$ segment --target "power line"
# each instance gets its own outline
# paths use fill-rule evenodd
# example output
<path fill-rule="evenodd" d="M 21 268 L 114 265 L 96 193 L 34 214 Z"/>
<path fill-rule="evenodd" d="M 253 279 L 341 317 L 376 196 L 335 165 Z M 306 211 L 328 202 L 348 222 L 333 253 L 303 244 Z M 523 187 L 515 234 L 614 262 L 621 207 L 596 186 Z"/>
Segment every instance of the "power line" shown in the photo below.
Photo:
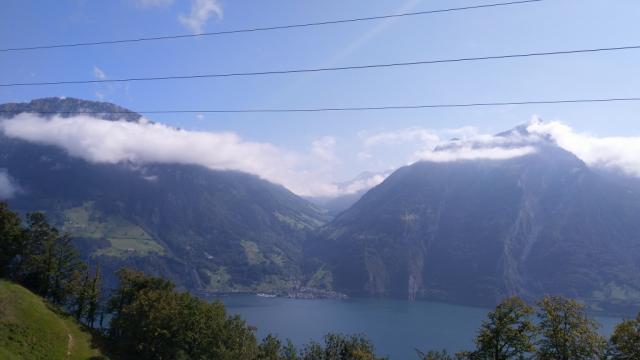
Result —
<path fill-rule="evenodd" d="M 10 83 L 0 84 L 0 87 L 39 86 L 58 85 L 81 84 L 113 83 L 124 82 L 175 80 L 214 78 L 241 77 L 308 73 L 339 71 L 400 67 L 447 63 L 468 62 L 490 60 L 498 60 L 519 58 L 576 54 L 604 52 L 640 49 L 640 45 L 600 48 L 545 52 L 539 52 L 503 55 L 459 58 L 389 63 L 334 67 L 310 68 L 249 72 L 206 74 L 167 76 L 122 78 L 110 79 L 78 80 L 64 81 L 37 82 L 21 83 Z"/>
<path fill-rule="evenodd" d="M 153 41 L 190 38 L 212 36 L 216 36 L 256 32 L 301 28 L 319 26 L 359 22 L 423 15 L 435 14 L 497 7 L 540 2 L 545 0 L 524 0 L 520 1 L 515 1 L 460 7 L 414 12 L 377 16 L 345 19 L 317 22 L 265 27 L 260 27 L 194 34 L 171 35 L 114 40 L 74 43 L 43 45 L 0 49 L 0 52 L 12 52 L 21 51 L 76 47 L 136 43 L 148 41 Z"/>
<path fill-rule="evenodd" d="M 247 113 L 297 113 L 370 111 L 403 110 L 441 108 L 493 107 L 506 106 L 531 105 L 565 104 L 586 103 L 632 102 L 640 102 L 640 97 L 628 97 L 626 98 L 602 98 L 580 99 L 540 100 L 511 101 L 507 102 L 489 102 L 467 103 L 431 104 L 387 106 L 355 107 L 306 108 L 255 109 L 211 109 L 189 110 L 162 110 L 136 111 L 136 113 L 145 114 L 173 114 L 196 113 L 224 113 L 228 114 Z M 131 114 L 132 111 L 27 111 L 23 113 L 32 113 L 47 115 L 62 114 Z M 19 111 L 2 110 L 0 113 L 11 114 L 22 113 Z"/>

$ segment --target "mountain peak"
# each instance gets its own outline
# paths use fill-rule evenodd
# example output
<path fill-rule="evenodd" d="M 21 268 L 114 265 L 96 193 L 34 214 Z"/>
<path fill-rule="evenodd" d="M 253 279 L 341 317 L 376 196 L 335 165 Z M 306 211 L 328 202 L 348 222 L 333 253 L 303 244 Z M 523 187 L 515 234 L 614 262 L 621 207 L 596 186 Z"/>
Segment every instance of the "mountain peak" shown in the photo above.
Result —
<path fill-rule="evenodd" d="M 143 115 L 120 106 L 107 102 L 92 101 L 67 97 L 47 97 L 45 98 L 35 99 L 28 102 L 14 103 L 9 103 L 0 105 L 0 117 L 10 118 L 22 113 L 40 113 L 47 118 L 56 115 L 63 117 L 70 117 L 78 115 L 78 113 L 87 112 L 93 117 L 112 121 L 123 120 L 133 122 L 140 120 Z"/>
<path fill-rule="evenodd" d="M 495 135 L 497 137 L 511 137 L 513 136 L 528 137 L 532 135 L 528 129 L 533 125 L 539 125 L 545 123 L 542 119 L 536 116 L 535 115 L 532 119 L 527 122 L 521 124 L 509 130 L 501 132 Z"/>

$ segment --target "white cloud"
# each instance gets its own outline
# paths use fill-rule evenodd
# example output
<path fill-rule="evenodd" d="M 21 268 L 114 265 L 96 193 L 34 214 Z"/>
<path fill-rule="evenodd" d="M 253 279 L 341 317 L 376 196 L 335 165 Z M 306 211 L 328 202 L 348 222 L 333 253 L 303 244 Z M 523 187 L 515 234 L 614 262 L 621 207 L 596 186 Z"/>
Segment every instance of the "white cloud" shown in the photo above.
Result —
<path fill-rule="evenodd" d="M 468 160 L 504 160 L 527 155 L 535 153 L 536 149 L 532 146 L 525 146 L 512 148 L 500 147 L 475 148 L 470 146 L 464 146 L 445 150 L 417 152 L 416 157 L 421 160 L 436 162 L 446 162 Z"/>
<path fill-rule="evenodd" d="M 284 150 L 267 143 L 245 141 L 235 134 L 198 131 L 187 131 L 145 121 L 138 122 L 110 121 L 84 116 L 65 118 L 55 116 L 47 119 L 31 114 L 21 114 L 13 118 L 0 122 L 0 129 L 8 136 L 38 143 L 53 145 L 63 148 L 71 155 L 96 163 L 111 163 L 126 162 L 141 163 L 169 163 L 196 164 L 219 170 L 235 170 L 251 173 L 273 182 L 281 184 L 301 195 L 316 195 L 329 196 L 336 195 L 341 191 L 329 181 L 331 174 L 318 172 L 324 170 L 322 160 L 317 153 L 301 154 Z M 332 146 L 331 138 L 327 137 L 320 140 L 318 149 L 325 151 L 327 146 Z"/>
<path fill-rule="evenodd" d="M 323 160 L 327 162 L 332 162 L 336 160 L 334 150 L 336 143 L 336 139 L 330 136 L 326 136 L 312 142 L 312 148 L 311 150 L 312 154 Z"/>
<path fill-rule="evenodd" d="M 0 200 L 5 200 L 10 198 L 14 196 L 19 190 L 19 186 L 15 182 L 9 175 L 5 169 L 0 169 Z"/>
<path fill-rule="evenodd" d="M 446 162 L 464 160 L 502 160 L 527 155 L 536 150 L 531 146 L 524 146 L 522 137 L 516 134 L 506 137 L 497 137 L 493 135 L 480 133 L 475 127 L 468 126 L 454 129 L 435 130 L 420 128 L 411 128 L 379 133 L 367 136 L 361 135 L 365 148 L 370 149 L 376 146 L 385 145 L 401 145 L 412 144 L 413 152 L 410 156 L 410 162 L 421 161 Z M 358 155 L 361 161 L 371 156 L 369 152 L 363 152 Z M 452 136 L 455 140 L 449 140 Z"/>
<path fill-rule="evenodd" d="M 410 128 L 394 131 L 377 133 L 369 136 L 366 136 L 364 140 L 364 146 L 369 147 L 384 144 L 389 145 L 412 142 L 417 142 L 427 144 L 432 143 L 434 144 L 440 142 L 440 137 L 430 130 L 419 128 Z"/>
<path fill-rule="evenodd" d="M 376 186 L 381 183 L 390 175 L 392 171 L 388 171 L 383 173 L 368 173 L 362 174 L 358 177 L 352 181 L 340 185 L 340 190 L 342 194 L 353 194 L 359 192 L 363 190 L 367 190 Z"/>
<path fill-rule="evenodd" d="M 94 66 L 93 69 L 93 74 L 96 79 L 103 80 L 107 78 L 107 76 L 105 72 L 103 70 L 96 66 Z"/>
<path fill-rule="evenodd" d="M 219 18 L 223 18 L 223 9 L 218 0 L 192 0 L 190 12 L 189 15 L 179 14 L 178 18 L 181 23 L 188 28 L 195 34 L 203 33 L 203 28 L 207 21 L 214 15 Z"/>
<path fill-rule="evenodd" d="M 560 122 L 555 121 L 547 123 L 535 122 L 528 126 L 527 130 L 533 134 L 541 136 L 547 136 L 554 140 L 559 146 L 572 153 L 589 165 L 610 168 L 617 168 L 631 175 L 640 177 L 640 137 L 599 137 L 587 134 L 575 132 L 572 128 Z"/>
<path fill-rule="evenodd" d="M 552 141 L 562 148 L 574 154 L 589 166 L 619 169 L 630 175 L 640 177 L 640 137 L 600 137 L 575 131 L 570 127 L 558 121 L 542 123 L 536 116 L 528 124 L 513 130 L 503 136 L 483 133 L 473 127 L 437 130 L 414 128 L 379 133 L 367 136 L 361 135 L 366 150 L 359 155 L 359 159 L 367 159 L 373 147 L 383 145 L 413 144 L 410 162 L 422 160 L 440 162 L 463 160 L 501 160 L 528 155 L 534 152 L 541 141 Z M 447 140 L 452 136 L 456 140 Z"/>

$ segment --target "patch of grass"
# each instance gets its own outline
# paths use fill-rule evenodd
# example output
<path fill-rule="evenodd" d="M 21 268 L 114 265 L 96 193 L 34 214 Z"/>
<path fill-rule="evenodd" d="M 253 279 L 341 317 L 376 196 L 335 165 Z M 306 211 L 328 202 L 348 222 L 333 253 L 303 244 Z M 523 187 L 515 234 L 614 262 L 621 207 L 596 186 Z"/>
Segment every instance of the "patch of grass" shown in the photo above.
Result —
<path fill-rule="evenodd" d="M 75 236 L 87 238 L 103 238 L 108 240 L 111 246 L 107 248 L 101 249 L 95 252 L 95 255 L 105 255 L 119 257 L 125 257 L 130 255 L 143 256 L 153 253 L 164 254 L 164 248 L 153 239 L 144 229 L 125 220 L 114 216 L 106 216 L 94 208 L 93 202 L 86 202 L 81 206 L 69 209 L 64 212 L 65 218 L 63 229 Z"/>
<path fill-rule="evenodd" d="M 69 316 L 61 313 L 51 307 L 41 298 L 21 286 L 0 279 L 0 358 L 9 360 L 16 359 L 66 359 L 81 360 L 104 357 L 100 351 L 92 344 L 93 340 L 91 334 L 86 331 Z"/>
<path fill-rule="evenodd" d="M 309 281 L 308 280 L 307 286 L 317 288 L 327 289 L 331 289 L 333 281 L 332 273 L 328 270 L 321 266 L 313 275 Z"/>
<path fill-rule="evenodd" d="M 224 267 L 220 267 L 214 272 L 205 269 L 205 271 L 209 277 L 209 281 L 208 288 L 214 291 L 227 291 L 231 289 L 229 285 L 231 278 Z"/>
<path fill-rule="evenodd" d="M 251 241 L 241 240 L 241 244 L 243 248 L 248 262 L 252 265 L 259 264 L 266 261 L 266 260 L 260 251 L 259 247 L 258 247 L 257 243 Z"/>
<path fill-rule="evenodd" d="M 161 254 L 164 253 L 164 248 L 152 240 L 136 238 L 108 238 L 111 246 L 107 248 L 101 249 L 95 252 L 96 255 L 106 255 L 120 257 L 125 257 L 129 255 L 144 256 L 153 253 Z"/>

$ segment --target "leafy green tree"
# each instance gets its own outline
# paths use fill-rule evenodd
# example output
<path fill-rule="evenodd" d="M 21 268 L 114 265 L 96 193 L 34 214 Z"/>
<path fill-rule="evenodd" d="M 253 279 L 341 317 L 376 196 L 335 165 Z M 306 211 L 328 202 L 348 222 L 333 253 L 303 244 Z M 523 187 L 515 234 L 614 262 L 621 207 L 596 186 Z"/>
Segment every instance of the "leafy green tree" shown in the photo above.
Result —
<path fill-rule="evenodd" d="M 75 279 L 85 271 L 87 267 L 85 263 L 81 261 L 79 253 L 73 245 L 70 237 L 67 233 L 57 237 L 53 246 L 53 261 L 52 274 L 46 277 L 50 280 L 49 290 L 49 297 L 55 304 L 66 304 L 69 299 L 73 294 Z"/>
<path fill-rule="evenodd" d="M 75 296 L 72 302 L 73 314 L 78 322 L 82 320 L 85 315 L 87 310 L 88 296 L 87 292 L 88 286 L 90 280 L 88 271 L 85 271 L 82 275 L 81 279 L 74 283 L 74 290 Z"/>
<path fill-rule="evenodd" d="M 516 359 L 523 359 L 527 355 L 533 353 L 535 349 L 533 342 L 535 334 L 535 326 L 531 320 L 534 310 L 521 299 L 517 297 L 513 297 L 505 300 L 498 305 L 495 310 L 488 314 L 488 319 L 484 321 L 475 340 L 477 348 L 474 353 L 474 357 L 481 359 L 503 360 Z"/>
<path fill-rule="evenodd" d="M 538 302 L 539 309 L 538 313 L 539 323 L 539 329 L 541 337 L 538 344 L 538 351 L 537 355 L 540 360 L 582 360 L 599 359 L 603 357 L 606 341 L 597 332 L 598 324 L 585 314 L 584 306 L 577 301 L 557 296 L 547 296 Z"/>
<path fill-rule="evenodd" d="M 446 350 L 439 351 L 431 350 L 425 353 L 419 350 L 416 350 L 419 358 L 421 360 L 451 360 L 455 359 L 451 357 Z"/>
<path fill-rule="evenodd" d="M 258 348 L 258 354 L 256 360 L 300 360 L 296 349 L 292 342 L 289 340 L 284 344 L 276 337 L 270 334 L 262 340 Z"/>
<path fill-rule="evenodd" d="M 108 304 L 108 311 L 116 316 L 120 315 L 124 307 L 134 302 L 137 294 L 146 289 L 162 291 L 173 291 L 174 285 L 168 281 L 158 278 L 148 276 L 141 272 L 125 268 L 121 268 L 116 273 L 119 281 L 119 285 L 110 298 Z"/>
<path fill-rule="evenodd" d="M 57 230 L 48 223 L 42 213 L 32 213 L 27 215 L 27 225 L 20 262 L 17 267 L 17 277 L 20 282 L 37 293 L 45 297 L 50 296 L 51 284 L 51 278 L 54 273 L 55 245 L 59 234 Z"/>
<path fill-rule="evenodd" d="M 228 316 L 221 302 L 208 303 L 187 293 L 177 293 L 171 283 L 130 270 L 119 271 L 120 284 L 110 301 L 109 308 L 113 310 L 114 316 L 110 324 L 110 339 L 117 347 L 120 353 L 133 356 L 137 359 L 216 359 L 222 360 L 255 359 L 258 353 L 258 347 L 254 334 L 239 316 Z"/>
<path fill-rule="evenodd" d="M 17 256 L 23 252 L 24 242 L 24 234 L 20 218 L 17 214 L 9 209 L 7 204 L 3 202 L 0 202 L 0 277 L 7 277 L 11 275 L 13 266 Z"/>
<path fill-rule="evenodd" d="M 69 234 L 60 234 L 58 230 L 48 222 L 42 213 L 32 213 L 27 215 L 27 227 L 24 229 L 22 239 L 16 260 L 13 265 L 13 278 L 33 291 L 59 305 L 66 304 L 73 292 L 74 282 L 86 266 L 80 259 L 79 255 L 72 243 Z"/>
<path fill-rule="evenodd" d="M 621 323 L 617 325 L 610 339 L 608 351 L 608 355 L 611 360 L 631 360 L 640 359 L 640 314 L 635 319 L 625 320 Z"/>
<path fill-rule="evenodd" d="M 87 324 L 90 328 L 93 328 L 100 308 L 101 292 L 101 282 L 102 280 L 100 270 L 100 266 L 97 264 L 94 276 L 91 280 L 87 282 L 87 290 L 85 291 L 87 299 L 87 310 L 85 319 Z"/>
<path fill-rule="evenodd" d="M 347 336 L 340 334 L 329 333 L 325 336 L 323 345 L 316 342 L 312 342 L 306 345 L 301 352 L 301 356 L 302 360 L 382 360 L 387 358 L 379 357 L 375 354 L 373 343 L 361 335 L 353 335 Z"/>

